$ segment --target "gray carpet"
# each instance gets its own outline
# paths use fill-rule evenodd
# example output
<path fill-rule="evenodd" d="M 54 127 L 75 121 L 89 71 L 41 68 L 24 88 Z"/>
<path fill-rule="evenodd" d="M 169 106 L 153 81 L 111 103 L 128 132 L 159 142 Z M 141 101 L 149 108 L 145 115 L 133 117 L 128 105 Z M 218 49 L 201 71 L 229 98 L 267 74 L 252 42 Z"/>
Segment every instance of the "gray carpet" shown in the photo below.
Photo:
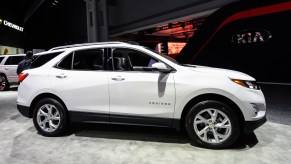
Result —
<path fill-rule="evenodd" d="M 175 131 L 171 129 L 146 127 L 109 125 L 77 124 L 74 131 L 64 136 L 51 138 L 42 136 L 38 134 L 33 126 L 32 120 L 26 118 L 20 115 L 16 108 L 16 102 L 17 92 L 14 90 L 0 93 L 0 163 L 25 163 L 29 164 L 34 163 L 98 163 L 102 164 L 111 163 L 141 163 L 164 163 L 168 164 L 185 163 L 213 163 L 217 164 L 234 163 L 254 163 L 258 164 L 269 163 L 290 163 L 291 157 L 291 142 L 290 138 L 291 134 L 290 118 L 286 117 L 286 110 L 290 117 L 289 107 L 286 105 L 278 106 L 274 106 L 270 109 L 267 123 L 255 131 L 255 133 L 241 138 L 239 143 L 228 149 L 224 150 L 209 150 L 196 147 L 191 145 L 186 135 Z M 270 102 L 280 103 L 279 99 Z M 275 93 L 267 91 L 267 95 Z"/>

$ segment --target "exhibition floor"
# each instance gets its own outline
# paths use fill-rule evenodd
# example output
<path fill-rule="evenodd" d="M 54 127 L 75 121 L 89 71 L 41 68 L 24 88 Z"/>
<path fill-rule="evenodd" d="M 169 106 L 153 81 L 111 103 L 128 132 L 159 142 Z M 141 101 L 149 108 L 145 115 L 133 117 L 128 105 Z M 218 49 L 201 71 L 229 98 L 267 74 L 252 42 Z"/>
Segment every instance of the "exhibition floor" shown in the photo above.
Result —
<path fill-rule="evenodd" d="M 268 122 L 251 134 L 240 139 L 240 143 L 235 145 L 231 148 L 223 150 L 212 150 L 196 147 L 191 145 L 186 135 L 167 128 L 142 127 L 132 126 L 79 124 L 75 126 L 75 131 L 64 136 L 52 138 L 44 137 L 38 134 L 33 125 L 32 120 L 23 117 L 16 109 L 17 88 L 12 88 L 12 90 L 0 93 L 0 163 L 101 163 L 186 163 L 257 163 L 290 163 L 291 159 L 291 118 L 290 95 L 288 91 L 279 87 L 274 87 L 266 88 L 262 87 L 267 99 L 268 109 Z M 278 96 L 279 92 L 287 96 Z"/>

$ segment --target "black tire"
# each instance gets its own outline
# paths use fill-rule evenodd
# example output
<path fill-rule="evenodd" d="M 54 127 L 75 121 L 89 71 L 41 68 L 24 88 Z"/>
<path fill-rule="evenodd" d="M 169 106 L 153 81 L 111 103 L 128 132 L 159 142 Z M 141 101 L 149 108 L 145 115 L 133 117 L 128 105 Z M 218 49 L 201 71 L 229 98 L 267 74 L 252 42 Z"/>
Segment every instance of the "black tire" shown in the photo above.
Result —
<path fill-rule="evenodd" d="M 33 117 L 33 122 L 35 127 L 40 134 L 44 136 L 51 137 L 59 136 L 65 133 L 67 129 L 69 120 L 68 116 L 67 111 L 63 105 L 58 101 L 52 98 L 46 98 L 39 101 L 34 108 Z M 47 108 L 43 107 L 46 105 L 53 106 L 53 110 L 56 114 L 56 109 L 59 113 L 59 121 L 56 121 L 58 125 L 59 126 L 52 131 L 48 131 L 43 129 L 39 123 L 38 123 L 38 113 L 42 107 L 42 110 L 46 110 Z M 51 127 L 48 122 L 47 124 L 46 122 L 46 127 L 47 125 Z M 39 117 L 40 118 L 39 120 L 41 120 L 41 117 Z M 42 117 L 45 118 L 45 116 Z"/>
<path fill-rule="evenodd" d="M 0 91 L 5 91 L 9 89 L 10 85 L 8 81 L 7 80 L 6 76 L 4 75 L 0 75 Z"/>
<path fill-rule="evenodd" d="M 230 146 L 236 142 L 240 133 L 240 128 L 238 118 L 233 110 L 227 105 L 221 102 L 212 100 L 206 100 L 208 101 L 203 101 L 193 106 L 189 111 L 186 116 L 185 121 L 185 126 L 188 134 L 193 144 L 201 147 L 215 149 L 219 149 L 226 148 Z M 215 123 L 211 124 L 200 123 L 196 125 L 196 130 L 200 125 L 202 130 L 205 128 L 207 129 L 205 133 L 200 135 L 200 138 L 198 135 L 195 131 L 194 126 L 194 121 L 195 117 L 199 114 L 199 115 L 204 114 L 204 118 L 208 116 L 206 112 L 203 112 L 207 109 L 211 109 L 212 110 L 216 109 L 219 113 L 217 117 L 218 120 L 215 121 Z M 230 130 L 231 131 L 223 130 L 223 128 L 216 128 L 212 126 L 216 124 L 223 122 L 219 121 L 224 117 L 221 113 L 225 114 L 227 116 L 231 126 Z M 215 142 L 212 140 L 215 140 L 214 135 L 213 129 L 215 129 L 216 133 L 217 133 L 221 134 L 217 131 L 221 130 L 223 134 L 228 134 L 224 141 L 219 135 L 218 140 L 220 142 L 214 141 L 218 143 L 208 143 L 211 142 Z M 204 120 L 211 121 L 211 119 L 209 118 Z M 207 139 L 203 140 L 204 135 Z M 201 120 L 197 116 L 198 120 L 199 122 Z M 202 131 L 197 130 L 202 133 Z M 206 127 L 211 127 L 212 128 L 208 128 Z M 210 114 L 209 115 L 208 117 L 210 117 Z M 205 135 L 206 132 L 207 135 Z"/>

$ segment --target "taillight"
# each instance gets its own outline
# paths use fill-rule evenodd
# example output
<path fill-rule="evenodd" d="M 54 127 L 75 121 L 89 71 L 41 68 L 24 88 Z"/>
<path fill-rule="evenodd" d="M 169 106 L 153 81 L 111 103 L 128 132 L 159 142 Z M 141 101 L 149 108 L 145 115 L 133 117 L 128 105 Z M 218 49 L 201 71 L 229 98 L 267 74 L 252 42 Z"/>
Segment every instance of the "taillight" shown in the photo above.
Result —
<path fill-rule="evenodd" d="M 18 81 L 21 83 L 28 75 L 28 73 L 20 73 L 18 77 Z"/>

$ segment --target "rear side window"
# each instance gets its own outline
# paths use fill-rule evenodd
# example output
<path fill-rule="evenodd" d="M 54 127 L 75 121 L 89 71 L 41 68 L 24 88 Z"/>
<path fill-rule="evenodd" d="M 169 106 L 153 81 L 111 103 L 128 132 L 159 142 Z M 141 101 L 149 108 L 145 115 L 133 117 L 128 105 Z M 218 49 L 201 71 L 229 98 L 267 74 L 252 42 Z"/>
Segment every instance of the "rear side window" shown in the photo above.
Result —
<path fill-rule="evenodd" d="M 76 51 L 74 54 L 73 65 L 73 69 L 76 70 L 102 70 L 103 68 L 103 51 L 99 49 L 94 49 L 92 50 L 88 50 Z"/>
<path fill-rule="evenodd" d="M 9 56 L 6 62 L 5 61 L 5 65 L 18 65 L 24 58 L 24 56 Z"/>
<path fill-rule="evenodd" d="M 3 61 L 4 57 L 0 57 L 0 63 Z"/>
<path fill-rule="evenodd" d="M 36 57 L 35 58 L 31 65 L 31 68 L 35 68 L 39 67 L 43 65 L 55 57 L 62 53 L 63 52 L 57 52 L 55 53 L 51 53 L 40 55 Z"/>
<path fill-rule="evenodd" d="M 69 69 L 78 70 L 103 70 L 103 66 L 104 54 L 102 49 L 89 49 L 91 50 L 86 50 L 76 51 L 68 55 L 56 66 L 57 68 L 71 70 Z"/>

